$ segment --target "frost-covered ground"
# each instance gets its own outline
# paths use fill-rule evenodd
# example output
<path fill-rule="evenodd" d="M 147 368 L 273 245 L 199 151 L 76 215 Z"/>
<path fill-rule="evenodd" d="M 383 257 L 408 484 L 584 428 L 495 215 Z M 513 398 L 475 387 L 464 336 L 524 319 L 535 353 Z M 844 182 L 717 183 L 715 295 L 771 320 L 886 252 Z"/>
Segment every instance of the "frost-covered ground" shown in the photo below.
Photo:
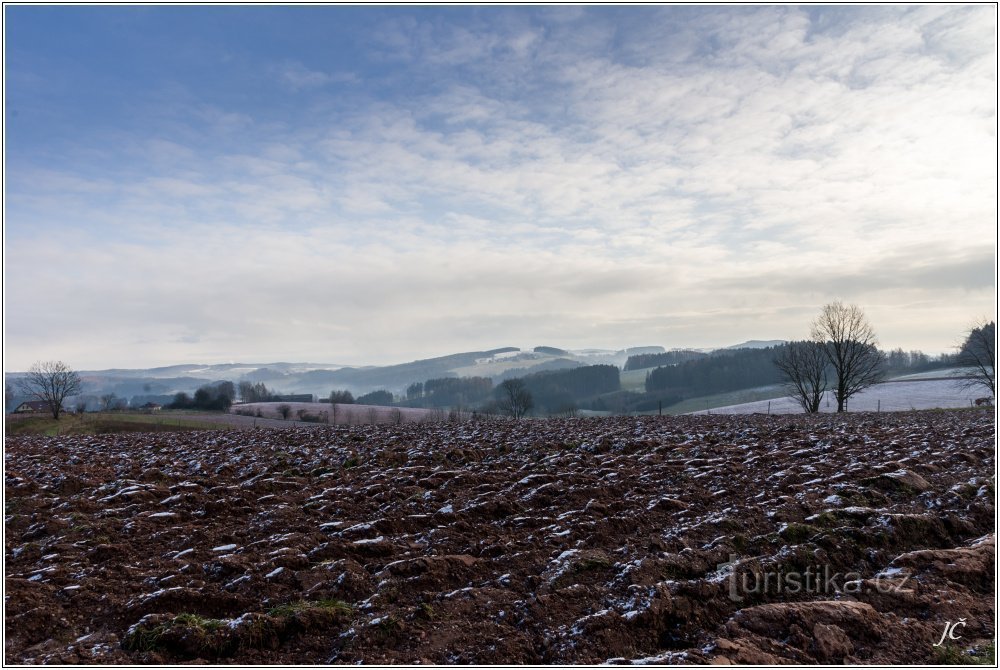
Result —
<path fill-rule="evenodd" d="M 260 414 L 264 419 L 283 420 L 278 408 L 284 404 L 291 409 L 287 420 L 300 424 L 308 422 L 300 421 L 301 413 L 321 419 L 321 423 L 336 425 L 391 424 L 432 422 L 445 420 L 457 414 L 441 409 L 403 408 L 355 404 L 305 403 L 266 402 L 268 403 L 243 403 L 230 407 L 230 414 L 247 416 Z M 471 412 L 461 412 L 464 419 L 471 416 Z"/>
<path fill-rule="evenodd" d="M 988 391 L 981 388 L 966 388 L 958 381 L 951 379 L 915 379 L 884 382 L 850 397 L 847 410 L 853 412 L 898 411 L 969 407 L 978 398 L 988 395 Z M 696 414 L 738 414 L 769 413 L 776 414 L 801 413 L 802 409 L 794 400 L 786 397 L 727 406 L 691 413 Z M 836 412 L 836 400 L 831 392 L 826 392 L 820 412 Z"/>
<path fill-rule="evenodd" d="M 614 663 L 920 663 L 940 661 L 934 646 L 947 622 L 965 621 L 961 640 L 948 643 L 956 654 L 979 648 L 994 635 L 995 424 L 990 413 L 965 411 L 804 416 L 707 416 L 468 422 L 14 438 L 5 441 L 5 663 L 122 664 L 237 663 L 241 664 Z"/>

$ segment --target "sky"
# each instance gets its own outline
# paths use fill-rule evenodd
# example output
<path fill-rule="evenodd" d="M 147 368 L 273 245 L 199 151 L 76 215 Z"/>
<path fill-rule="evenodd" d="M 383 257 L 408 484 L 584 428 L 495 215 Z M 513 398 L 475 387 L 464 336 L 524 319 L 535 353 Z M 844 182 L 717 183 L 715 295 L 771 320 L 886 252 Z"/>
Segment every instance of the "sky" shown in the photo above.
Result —
<path fill-rule="evenodd" d="M 4 366 L 19 371 L 40 360 L 63 360 L 77 369 L 268 361 L 383 364 L 504 346 L 620 349 L 629 346 L 716 347 L 754 339 L 805 339 L 822 305 L 837 300 L 861 305 L 885 347 L 950 352 L 977 318 L 995 316 L 997 240 L 997 11 L 995 6 L 396 6 L 6 6 L 4 10 Z"/>

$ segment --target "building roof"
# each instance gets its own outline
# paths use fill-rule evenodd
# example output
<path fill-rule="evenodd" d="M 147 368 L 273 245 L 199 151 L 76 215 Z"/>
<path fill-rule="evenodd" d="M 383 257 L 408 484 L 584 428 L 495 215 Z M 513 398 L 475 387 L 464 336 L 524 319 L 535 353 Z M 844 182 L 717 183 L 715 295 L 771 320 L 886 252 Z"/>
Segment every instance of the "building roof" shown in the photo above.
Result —
<path fill-rule="evenodd" d="M 47 411 L 49 408 L 47 401 L 34 400 L 36 401 L 23 401 L 14 411 Z"/>

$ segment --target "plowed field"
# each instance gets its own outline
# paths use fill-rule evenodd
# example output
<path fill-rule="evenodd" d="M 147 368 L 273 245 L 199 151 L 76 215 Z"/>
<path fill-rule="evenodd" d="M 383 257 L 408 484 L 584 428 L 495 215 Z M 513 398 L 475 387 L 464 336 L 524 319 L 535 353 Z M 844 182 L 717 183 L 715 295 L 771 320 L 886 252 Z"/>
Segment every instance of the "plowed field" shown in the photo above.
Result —
<path fill-rule="evenodd" d="M 994 416 L 984 411 L 835 416 L 705 416 L 474 422 L 6 439 L 5 448 L 5 660 L 10 663 L 604 663 L 798 662 L 921 663 L 979 653 L 995 633 Z M 965 621 L 938 647 L 946 625 Z"/>

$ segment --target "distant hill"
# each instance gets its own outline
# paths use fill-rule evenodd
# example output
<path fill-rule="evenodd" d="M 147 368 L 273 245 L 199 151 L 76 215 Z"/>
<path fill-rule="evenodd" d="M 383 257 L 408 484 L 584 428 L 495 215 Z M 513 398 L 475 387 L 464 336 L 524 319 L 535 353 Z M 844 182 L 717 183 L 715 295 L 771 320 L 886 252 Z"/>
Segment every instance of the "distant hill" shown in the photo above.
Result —
<path fill-rule="evenodd" d="M 569 355 L 584 365 L 593 365 L 608 364 L 623 367 L 630 356 L 635 355 L 664 353 L 665 349 L 661 346 L 643 346 L 617 350 L 603 350 L 595 349 L 571 350 Z"/>
<path fill-rule="evenodd" d="M 627 360 L 624 366 L 624 371 L 652 368 L 668 365 L 678 365 L 687 361 L 706 357 L 710 355 L 699 351 L 689 350 L 674 350 L 674 351 L 658 353 L 646 353 L 630 355 Z"/>
<path fill-rule="evenodd" d="M 456 371 L 466 368 L 475 369 L 485 361 L 500 359 L 515 361 L 522 352 L 517 347 L 503 347 L 484 351 L 466 352 L 386 366 L 367 366 L 353 367 L 335 364 L 274 362 L 263 363 L 185 364 L 144 369 L 115 369 L 92 371 L 80 371 L 84 394 L 97 395 L 112 393 L 124 399 L 145 395 L 171 395 L 181 391 L 190 394 L 206 383 L 227 380 L 237 384 L 242 381 L 263 383 L 273 390 L 283 393 L 311 393 L 321 397 L 328 395 L 332 389 L 347 389 L 358 395 L 382 389 L 400 393 L 410 384 L 433 378 L 460 376 Z M 530 368 L 534 361 L 518 361 L 516 366 Z M 552 356 L 543 356 L 544 360 L 551 360 Z"/>
<path fill-rule="evenodd" d="M 653 354 L 664 353 L 665 351 L 664 347 L 660 346 L 641 346 L 639 347 L 633 347 L 625 349 L 624 352 L 627 356 L 649 354 Z"/>
<path fill-rule="evenodd" d="M 598 365 L 624 366 L 629 357 L 657 357 L 667 353 L 662 346 L 643 346 L 618 349 L 592 349 L 572 350 L 551 346 L 538 346 L 530 351 L 508 346 L 488 350 L 464 352 L 385 366 L 348 366 L 330 363 L 260 362 L 238 362 L 214 364 L 183 364 L 142 369 L 112 369 L 80 372 L 85 395 L 98 396 L 114 393 L 118 398 L 165 397 L 181 392 L 191 394 L 204 384 L 221 381 L 263 383 L 272 391 L 284 394 L 313 394 L 323 398 L 336 389 L 346 389 L 357 396 L 379 390 L 386 390 L 401 396 L 411 384 L 450 377 L 488 377 L 496 384 L 512 377 Z M 18 377 L 17 372 L 7 377 Z"/>
<path fill-rule="evenodd" d="M 724 349 L 760 349 L 778 346 L 786 343 L 786 340 L 750 340 L 742 343 L 724 347 Z"/>

